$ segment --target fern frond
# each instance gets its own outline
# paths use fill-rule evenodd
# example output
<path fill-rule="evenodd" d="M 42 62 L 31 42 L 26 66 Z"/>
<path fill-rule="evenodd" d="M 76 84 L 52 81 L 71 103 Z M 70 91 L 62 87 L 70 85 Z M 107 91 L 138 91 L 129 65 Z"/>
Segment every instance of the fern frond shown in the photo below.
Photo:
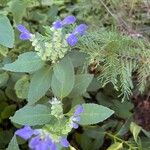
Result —
<path fill-rule="evenodd" d="M 93 63 L 96 63 L 101 69 L 100 73 L 98 76 L 98 78 L 104 86 L 108 83 L 111 82 L 116 90 L 120 90 L 121 92 L 121 96 L 129 98 L 129 95 L 133 94 L 132 93 L 133 86 L 132 79 L 132 74 L 135 70 L 139 72 L 139 90 L 142 91 L 145 89 L 146 83 L 146 79 L 150 74 L 150 45 L 143 39 L 135 39 L 128 36 L 122 35 L 118 33 L 115 31 L 106 31 L 105 29 L 101 29 L 96 31 L 91 31 L 84 36 L 80 38 L 79 44 L 77 46 L 80 50 L 81 51 L 87 54 L 88 54 L 88 61 L 89 65 Z"/>

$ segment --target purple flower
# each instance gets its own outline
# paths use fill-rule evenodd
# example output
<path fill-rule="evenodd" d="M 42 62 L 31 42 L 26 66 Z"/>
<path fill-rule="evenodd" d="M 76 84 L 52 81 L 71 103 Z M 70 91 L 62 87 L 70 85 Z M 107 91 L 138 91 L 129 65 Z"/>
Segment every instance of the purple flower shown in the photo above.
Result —
<path fill-rule="evenodd" d="M 67 25 L 75 23 L 76 19 L 75 17 L 71 15 L 72 16 L 69 16 L 65 17 L 63 21 L 62 22 L 63 25 Z"/>
<path fill-rule="evenodd" d="M 20 25 L 17 26 L 17 29 L 21 32 L 20 37 L 21 40 L 29 40 L 30 39 L 32 35 L 26 28 L 26 27 L 20 24 Z"/>
<path fill-rule="evenodd" d="M 29 140 L 29 148 L 32 150 L 57 150 L 57 147 L 55 141 L 54 141 L 49 137 L 51 137 L 50 133 L 44 130 L 44 131 L 41 129 L 34 129 L 34 130 L 29 126 L 25 126 L 25 127 L 16 131 L 15 134 L 19 136 L 25 140 Z M 66 138 L 60 138 L 60 139 L 59 143 L 64 147 L 69 147 L 69 143 Z"/>
<path fill-rule="evenodd" d="M 32 127 L 28 126 L 25 126 L 25 127 L 16 131 L 15 134 L 19 136 L 25 140 L 26 140 L 30 139 L 33 134 L 34 134 L 34 130 L 30 128 Z"/>
<path fill-rule="evenodd" d="M 53 23 L 53 26 L 55 29 L 59 29 L 66 25 L 68 25 L 73 24 L 76 20 L 76 18 L 75 17 L 71 15 L 72 16 L 69 16 L 65 17 L 63 21 L 59 20 Z"/>
<path fill-rule="evenodd" d="M 86 30 L 87 30 L 88 26 L 85 24 L 81 24 L 75 28 L 73 33 L 76 34 L 80 34 L 81 36 L 84 35 Z"/>
<path fill-rule="evenodd" d="M 62 138 L 61 137 L 60 142 L 63 147 L 69 147 L 70 144 L 69 143 L 67 139 L 66 138 Z"/>
<path fill-rule="evenodd" d="M 69 45 L 71 46 L 75 46 L 78 41 L 77 37 L 75 36 L 77 35 L 71 34 L 67 37 L 67 39 L 66 40 Z"/>
<path fill-rule="evenodd" d="M 70 124 L 72 128 L 77 129 L 79 127 L 78 123 L 80 120 L 80 115 L 83 111 L 83 106 L 82 105 L 78 105 L 75 110 L 74 114 L 71 118 L 71 124 Z"/>
<path fill-rule="evenodd" d="M 48 137 L 47 137 L 43 139 L 40 138 L 40 136 L 35 136 L 37 137 L 32 138 L 30 142 L 29 143 L 29 148 L 36 150 L 50 150 L 48 149 L 52 150 L 56 150 L 56 146 L 54 146 L 52 140 Z"/>
<path fill-rule="evenodd" d="M 77 116 L 75 115 L 80 115 L 83 111 L 83 106 L 82 105 L 78 105 L 75 110 L 74 115 Z"/>
<path fill-rule="evenodd" d="M 62 28 L 63 25 L 62 24 L 61 20 L 59 20 L 53 23 L 53 27 L 56 29 Z"/>
<path fill-rule="evenodd" d="M 77 123 L 73 122 L 72 121 L 71 126 L 72 128 L 77 129 L 79 126 Z"/>

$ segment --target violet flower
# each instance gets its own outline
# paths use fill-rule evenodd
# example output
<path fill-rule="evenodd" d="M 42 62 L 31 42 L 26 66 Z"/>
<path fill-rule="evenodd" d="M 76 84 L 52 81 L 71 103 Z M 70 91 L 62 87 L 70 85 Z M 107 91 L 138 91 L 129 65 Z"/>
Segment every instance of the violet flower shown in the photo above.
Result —
<path fill-rule="evenodd" d="M 67 37 L 67 39 L 66 40 L 69 45 L 71 46 L 75 46 L 78 41 L 77 37 L 75 36 L 77 35 L 71 34 Z"/>
<path fill-rule="evenodd" d="M 50 150 L 48 149 L 52 150 L 56 150 L 56 146 L 57 145 L 53 144 L 52 140 L 48 137 L 47 137 L 43 139 L 40 138 L 40 136 L 35 136 L 37 137 L 33 137 L 30 141 L 29 144 L 29 148 L 35 150 Z"/>
<path fill-rule="evenodd" d="M 45 133 L 45 131 L 44 132 L 45 134 L 43 136 L 43 131 L 42 129 L 38 130 L 34 129 L 36 130 L 32 129 L 30 126 L 26 126 L 21 129 L 19 129 L 14 133 L 18 136 L 22 138 L 27 141 L 28 139 L 29 141 L 29 148 L 32 150 L 57 150 L 57 147 L 55 141 L 53 141 L 50 137 L 50 133 Z M 66 138 L 60 138 L 60 139 L 59 143 L 64 147 L 69 147 L 70 144 L 69 143 Z"/>
<path fill-rule="evenodd" d="M 80 120 L 80 115 L 83 111 L 83 107 L 84 106 L 80 105 L 76 107 L 74 114 L 71 118 L 71 124 L 70 124 L 72 128 L 77 129 L 79 127 L 78 123 Z"/>
<path fill-rule="evenodd" d="M 21 32 L 20 37 L 21 40 L 29 40 L 30 39 L 32 35 L 26 28 L 26 27 L 20 24 L 20 25 L 17 26 L 17 29 Z"/>
<path fill-rule="evenodd" d="M 25 126 L 24 128 L 19 129 L 14 133 L 19 136 L 25 140 L 26 140 L 30 139 L 33 134 L 34 134 L 34 130 L 29 126 Z"/>
<path fill-rule="evenodd" d="M 53 27 L 56 29 L 62 28 L 63 25 L 62 24 L 61 20 L 59 20 L 53 23 Z"/>
<path fill-rule="evenodd" d="M 67 139 L 66 138 L 62 138 L 61 137 L 60 142 L 63 147 L 69 147 L 70 144 L 69 143 Z"/>
<path fill-rule="evenodd" d="M 63 25 L 69 25 L 75 23 L 76 19 L 75 17 L 71 15 L 72 16 L 69 16 L 65 17 L 63 21 L 62 22 Z"/>
<path fill-rule="evenodd" d="M 63 19 L 65 20 L 60 21 L 62 20 L 59 20 L 53 23 L 53 27 L 56 29 L 59 29 L 66 25 L 69 25 L 75 23 L 76 19 L 75 17 L 71 15 L 72 16 L 68 16 Z"/>
<path fill-rule="evenodd" d="M 77 44 L 78 40 L 77 35 L 81 35 L 80 36 L 84 35 L 88 27 L 86 24 L 80 24 L 80 25 L 76 27 L 72 33 L 68 36 L 66 40 L 69 45 L 71 46 L 75 46 Z"/>
<path fill-rule="evenodd" d="M 74 34 L 78 34 L 82 36 L 83 34 L 84 36 L 86 29 L 87 31 L 88 26 L 85 24 L 81 24 L 75 28 L 73 32 Z"/>

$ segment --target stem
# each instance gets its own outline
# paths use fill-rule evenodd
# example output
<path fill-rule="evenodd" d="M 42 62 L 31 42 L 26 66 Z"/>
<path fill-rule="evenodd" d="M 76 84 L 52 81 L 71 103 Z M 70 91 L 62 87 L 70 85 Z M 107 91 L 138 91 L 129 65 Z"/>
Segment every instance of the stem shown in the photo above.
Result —
<path fill-rule="evenodd" d="M 110 133 L 106 132 L 105 133 L 105 134 L 113 139 L 118 141 L 124 144 L 130 148 L 128 149 L 135 150 L 136 147 L 134 147 L 129 143 L 127 142 L 129 141 L 125 141 L 114 135 Z"/>

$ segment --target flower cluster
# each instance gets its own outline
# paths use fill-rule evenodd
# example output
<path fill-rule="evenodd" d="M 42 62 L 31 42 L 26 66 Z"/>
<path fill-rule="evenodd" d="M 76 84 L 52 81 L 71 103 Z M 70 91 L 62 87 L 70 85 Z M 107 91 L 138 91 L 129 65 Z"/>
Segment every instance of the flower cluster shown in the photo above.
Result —
<path fill-rule="evenodd" d="M 63 105 L 61 101 L 54 97 L 54 99 L 53 97 L 51 101 L 48 102 L 52 105 L 51 108 L 51 115 L 55 116 L 57 118 L 63 118 L 64 114 L 63 116 L 63 110 L 62 105 Z"/>
<path fill-rule="evenodd" d="M 71 46 L 75 46 L 77 44 L 78 40 L 77 36 L 80 35 L 80 36 L 84 35 L 86 30 L 87 30 L 88 26 L 85 24 L 81 24 L 75 28 L 72 33 L 68 36 L 66 40 L 69 45 Z M 59 29 L 66 25 L 72 24 L 75 23 L 76 19 L 74 16 L 67 16 L 63 21 L 59 20 L 53 23 L 53 27 L 56 29 Z"/>
<path fill-rule="evenodd" d="M 75 46 L 77 44 L 78 40 L 77 36 L 80 35 L 80 36 L 84 35 L 87 28 L 88 28 L 86 24 L 80 24 L 80 25 L 76 27 L 72 33 L 68 36 L 66 40 L 67 40 L 67 43 L 71 46 Z"/>
<path fill-rule="evenodd" d="M 74 16 L 68 16 L 63 19 L 65 20 L 60 21 L 62 20 L 59 20 L 53 23 L 53 27 L 56 29 L 59 29 L 66 25 L 69 25 L 75 23 L 76 19 Z"/>
<path fill-rule="evenodd" d="M 28 40 L 32 38 L 30 37 L 34 36 L 27 30 L 25 26 L 21 25 L 18 25 L 17 28 L 21 33 L 20 35 L 20 39 L 23 40 Z"/>
<path fill-rule="evenodd" d="M 56 142 L 52 140 L 51 136 L 50 135 L 46 130 L 40 129 L 33 129 L 29 126 L 25 126 L 25 127 L 20 129 L 15 132 L 16 135 L 22 138 L 27 141 L 28 140 L 29 140 L 29 144 L 28 145 L 30 149 L 35 150 L 57 150 Z M 59 140 L 59 143 L 64 147 L 69 147 L 69 143 L 66 138 L 62 138 L 62 136 Z"/>
<path fill-rule="evenodd" d="M 18 136 L 22 138 L 26 141 L 30 141 L 28 143 L 29 148 L 32 150 L 57 150 L 57 146 L 58 144 L 62 146 L 63 147 L 69 147 L 70 145 L 65 136 L 63 135 L 68 135 L 68 134 L 72 129 L 72 128 L 76 129 L 79 127 L 78 123 L 80 120 L 80 115 L 83 111 L 83 107 L 82 105 L 78 105 L 75 109 L 75 111 L 72 117 L 69 118 L 69 121 L 64 115 L 64 118 L 60 117 L 58 117 L 57 110 L 55 110 L 56 114 L 52 114 L 56 116 L 57 116 L 58 122 L 56 120 L 55 124 L 49 124 L 45 125 L 42 129 L 33 129 L 29 126 L 27 126 L 27 125 L 22 128 L 17 130 L 15 133 Z M 56 105 L 63 106 L 59 104 L 61 103 L 60 101 L 55 98 L 51 101 L 52 108 L 54 106 L 52 105 Z M 61 108 L 62 112 L 64 111 Z M 56 109 L 56 106 L 55 107 Z"/>
<path fill-rule="evenodd" d="M 50 35 L 46 36 L 44 36 L 38 33 L 37 34 L 33 34 L 28 31 L 23 25 L 18 25 L 17 28 L 21 33 L 20 35 L 20 39 L 25 40 L 30 40 L 35 48 L 35 50 L 42 60 L 47 61 L 51 61 L 52 63 L 56 63 L 59 59 L 63 58 L 65 55 L 70 49 L 69 44 L 70 46 L 74 46 L 76 45 L 78 41 L 78 37 L 84 35 L 86 31 L 87 27 L 87 25 L 85 24 L 81 24 L 78 26 L 76 26 L 72 33 L 69 34 L 67 33 L 62 32 L 63 27 L 64 27 L 67 25 L 74 24 L 76 20 L 77 19 L 73 16 L 68 16 L 63 19 L 64 20 L 59 20 L 53 23 L 53 25 L 49 30 Z"/>

